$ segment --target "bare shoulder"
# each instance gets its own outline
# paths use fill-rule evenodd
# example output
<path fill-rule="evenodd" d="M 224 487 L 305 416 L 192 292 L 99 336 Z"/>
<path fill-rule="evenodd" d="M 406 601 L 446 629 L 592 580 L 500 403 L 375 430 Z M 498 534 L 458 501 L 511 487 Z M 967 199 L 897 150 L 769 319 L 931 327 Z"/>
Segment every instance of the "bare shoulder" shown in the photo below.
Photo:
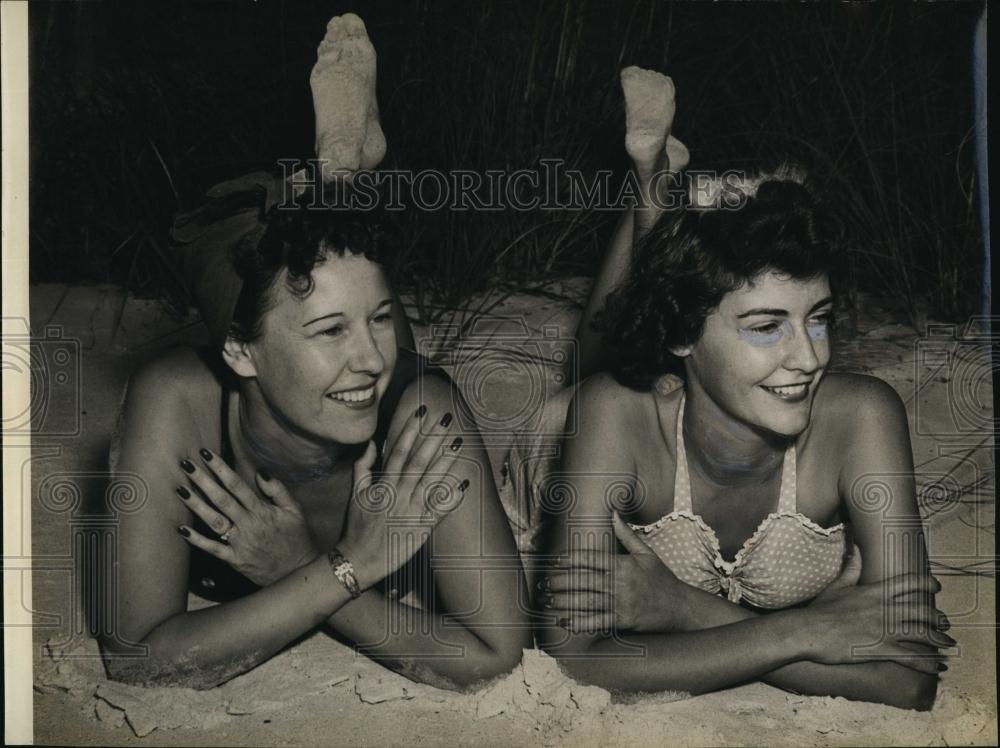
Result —
<path fill-rule="evenodd" d="M 139 366 L 129 378 L 129 389 L 137 388 L 154 393 L 158 392 L 163 397 L 170 399 L 196 395 L 218 381 L 204 357 L 199 351 L 189 347 L 176 347 L 168 350 Z"/>
<path fill-rule="evenodd" d="M 655 403 L 650 393 L 633 390 L 620 384 L 608 373 L 600 373 L 589 378 L 580 385 L 567 415 L 563 462 L 564 469 L 590 474 L 594 471 L 618 474 L 635 474 L 639 457 L 651 441 L 648 437 L 655 429 Z"/>
<path fill-rule="evenodd" d="M 815 403 L 817 423 L 821 419 L 826 423 L 838 423 L 846 426 L 868 424 L 874 421 L 889 421 L 895 423 L 901 417 L 905 420 L 905 407 L 898 393 L 885 381 L 871 375 L 841 373 L 833 373 L 824 377 L 817 392 Z"/>
<path fill-rule="evenodd" d="M 204 436 L 207 429 L 217 424 L 222 383 L 200 351 L 187 347 L 180 347 L 166 351 L 138 367 L 129 378 L 124 397 L 118 436 L 126 432 L 133 438 L 140 433 L 166 442 L 174 435 L 185 439 Z"/>
<path fill-rule="evenodd" d="M 404 389 L 401 394 L 395 410 L 391 417 L 389 432 L 390 442 L 394 441 L 408 419 L 414 415 L 420 406 L 425 406 L 428 419 L 440 420 L 447 413 L 451 413 L 454 419 L 462 419 L 463 427 L 468 427 L 468 409 L 457 387 L 449 379 L 433 374 L 421 374 L 413 379 Z"/>
<path fill-rule="evenodd" d="M 904 403 L 897 392 L 883 380 L 868 375 L 836 373 L 824 378 L 817 392 L 808 442 L 815 441 L 818 454 L 837 455 L 840 469 L 849 471 L 860 465 L 866 469 L 880 456 L 890 452 L 906 456 L 909 452 L 909 427 Z M 892 465 L 902 464 L 899 459 L 893 458 Z"/>
<path fill-rule="evenodd" d="M 413 379 L 404 389 L 399 402 L 399 408 L 402 409 L 406 406 L 413 405 L 415 409 L 421 404 L 427 405 L 429 409 L 440 406 L 447 407 L 458 392 L 457 388 L 451 380 L 436 374 L 421 374 Z"/>
<path fill-rule="evenodd" d="M 650 400 L 649 393 L 631 389 L 619 383 L 608 372 L 601 372 L 590 377 L 580 384 L 576 396 L 577 405 L 579 409 L 581 421 L 598 421 L 605 425 L 633 423 L 647 411 Z"/>

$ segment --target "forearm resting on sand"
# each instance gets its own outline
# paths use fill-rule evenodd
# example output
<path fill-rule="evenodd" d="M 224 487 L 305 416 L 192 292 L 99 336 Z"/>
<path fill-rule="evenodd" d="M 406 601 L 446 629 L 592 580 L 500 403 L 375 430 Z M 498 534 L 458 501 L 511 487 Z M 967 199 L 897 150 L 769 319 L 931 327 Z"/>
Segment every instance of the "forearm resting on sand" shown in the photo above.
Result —
<path fill-rule="evenodd" d="M 879 702 L 902 708 L 929 709 L 935 697 L 937 678 L 911 669 L 892 661 L 830 665 L 801 660 L 763 674 L 760 678 L 763 682 L 787 690 L 807 695 L 834 695 L 856 700 Z M 692 588 L 692 600 L 688 608 L 691 612 L 691 625 L 705 628 L 719 626 L 752 618 L 768 618 L 772 615 L 757 613 L 718 596 Z M 915 649 L 915 653 L 928 650 Z"/>
<path fill-rule="evenodd" d="M 626 691 L 678 690 L 702 693 L 757 680 L 804 695 L 828 695 L 883 703 L 902 708 L 929 709 L 934 700 L 937 678 L 891 662 L 861 662 L 854 664 L 828 665 L 809 661 L 808 648 L 801 634 L 808 622 L 801 608 L 761 615 L 705 591 L 689 588 L 690 599 L 684 604 L 688 613 L 685 630 L 644 635 L 624 633 L 617 638 L 594 639 L 581 657 L 563 656 L 564 665 L 573 675 L 596 685 Z M 640 655 L 625 645 L 634 643 L 645 648 Z"/>
<path fill-rule="evenodd" d="M 144 655 L 126 655 L 126 646 L 106 636 L 102 640 L 106 668 L 111 679 L 135 684 L 183 686 L 201 689 L 214 687 L 268 659 L 299 636 L 318 626 L 334 612 L 351 600 L 349 592 L 333 575 L 325 555 L 278 581 L 245 597 L 201 610 L 181 612 L 160 622 L 137 643 L 147 649 Z M 135 649 L 135 644 L 127 647 L 129 654 Z"/>
<path fill-rule="evenodd" d="M 451 690 L 463 690 L 510 671 L 520 661 L 521 647 L 503 648 L 480 637 L 469 624 L 439 612 L 417 608 L 388 597 L 381 590 L 371 589 L 332 616 L 326 623 L 335 631 L 351 640 L 364 655 L 416 681 Z"/>

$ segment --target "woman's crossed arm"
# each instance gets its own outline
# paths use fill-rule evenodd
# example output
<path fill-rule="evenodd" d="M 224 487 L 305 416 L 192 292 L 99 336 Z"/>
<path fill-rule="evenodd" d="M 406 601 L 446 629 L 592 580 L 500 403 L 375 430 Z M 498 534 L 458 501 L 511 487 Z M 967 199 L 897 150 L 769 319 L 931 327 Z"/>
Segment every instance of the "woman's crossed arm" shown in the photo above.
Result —
<path fill-rule="evenodd" d="M 762 615 L 680 582 L 613 513 L 594 474 L 636 474 L 624 441 L 628 435 L 614 386 L 605 377 L 582 386 L 577 407 L 571 407 L 564 465 L 565 476 L 591 475 L 578 483 L 577 502 L 571 516 L 556 516 L 551 553 L 564 555 L 580 583 L 558 585 L 587 589 L 583 595 L 557 590 L 559 611 L 540 632 L 541 643 L 576 677 L 612 689 L 630 691 L 683 690 L 698 694 L 758 679 L 798 693 L 836 695 L 912 708 L 929 708 L 935 696 L 937 663 L 931 633 L 937 625 L 930 600 L 938 585 L 909 559 L 864 567 L 861 586 L 831 590 L 808 606 Z M 872 431 L 899 431 L 899 417 L 885 391 L 869 394 L 868 415 L 856 427 L 864 432 L 862 444 L 871 444 Z M 908 462 L 908 446 L 897 437 L 888 455 L 864 448 L 845 462 L 845 473 L 872 471 L 873 463 Z M 850 509 L 863 557 L 882 557 L 880 519 Z M 901 637 L 886 629 L 883 612 L 921 620 L 917 633 Z M 610 571 L 619 597 L 602 597 L 598 588 L 609 578 Z M 896 511 L 906 516 L 906 486 L 898 486 Z M 623 616 L 628 619 L 611 634 L 591 634 L 588 629 L 609 631 Z M 618 538 L 624 541 L 629 555 L 615 553 Z M 919 544 L 919 522 L 908 530 Z"/>

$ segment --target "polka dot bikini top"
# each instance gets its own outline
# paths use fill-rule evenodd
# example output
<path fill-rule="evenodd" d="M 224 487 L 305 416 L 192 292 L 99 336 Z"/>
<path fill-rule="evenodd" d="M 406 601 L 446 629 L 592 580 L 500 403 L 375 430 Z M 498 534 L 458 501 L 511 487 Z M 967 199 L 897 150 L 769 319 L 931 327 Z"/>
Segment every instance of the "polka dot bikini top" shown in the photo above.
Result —
<path fill-rule="evenodd" d="M 848 547 L 844 523 L 825 529 L 796 510 L 796 451 L 793 443 L 785 452 L 777 511 L 767 516 L 730 562 L 723 559 L 716 533 L 692 509 L 691 489 L 682 431 L 684 398 L 682 394 L 676 425 L 677 457 L 674 487 L 674 510 L 651 525 L 630 525 L 677 577 L 686 583 L 715 594 L 726 594 L 731 602 L 745 601 L 758 608 L 775 609 L 787 607 L 815 597 L 840 574 Z"/>

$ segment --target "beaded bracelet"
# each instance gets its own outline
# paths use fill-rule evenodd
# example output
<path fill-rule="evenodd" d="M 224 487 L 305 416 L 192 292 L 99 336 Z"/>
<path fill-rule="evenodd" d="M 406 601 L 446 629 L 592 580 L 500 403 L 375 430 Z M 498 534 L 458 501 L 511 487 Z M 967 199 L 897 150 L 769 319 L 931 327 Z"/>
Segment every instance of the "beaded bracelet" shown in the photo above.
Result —
<path fill-rule="evenodd" d="M 343 555 L 338 549 L 334 549 L 327 554 L 330 565 L 335 576 L 346 588 L 354 600 L 361 595 L 361 590 L 355 575 L 355 570 L 353 564 L 347 559 Z"/>

